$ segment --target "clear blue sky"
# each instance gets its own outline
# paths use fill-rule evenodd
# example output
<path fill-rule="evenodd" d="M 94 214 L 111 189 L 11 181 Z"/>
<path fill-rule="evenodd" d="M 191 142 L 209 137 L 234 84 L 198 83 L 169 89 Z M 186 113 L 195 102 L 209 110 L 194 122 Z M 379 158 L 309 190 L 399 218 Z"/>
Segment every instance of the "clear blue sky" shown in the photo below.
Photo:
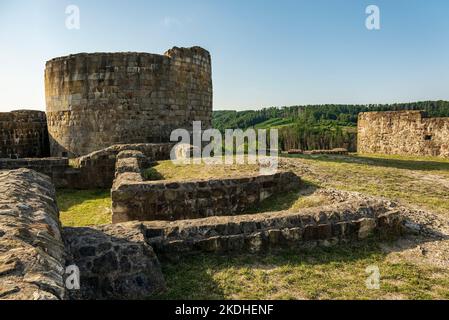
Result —
<path fill-rule="evenodd" d="M 221 0 L 119 1 L 87 0 L 0 0 L 0 59 L 1 63 L 0 82 L 0 112 L 20 108 L 45 109 L 43 75 L 45 61 L 54 57 L 79 52 L 112 51 L 139 51 L 162 53 L 173 46 L 188 46 L 199 45 L 211 51 L 213 61 L 214 109 L 253 109 L 269 106 L 328 103 L 383 103 L 425 100 L 449 99 L 449 0 L 307 0 Z M 365 28 L 365 8 L 372 3 L 380 7 L 381 30 L 371 32 Z M 65 7 L 70 4 L 79 5 L 81 17 L 81 30 L 69 30 L 65 28 Z"/>

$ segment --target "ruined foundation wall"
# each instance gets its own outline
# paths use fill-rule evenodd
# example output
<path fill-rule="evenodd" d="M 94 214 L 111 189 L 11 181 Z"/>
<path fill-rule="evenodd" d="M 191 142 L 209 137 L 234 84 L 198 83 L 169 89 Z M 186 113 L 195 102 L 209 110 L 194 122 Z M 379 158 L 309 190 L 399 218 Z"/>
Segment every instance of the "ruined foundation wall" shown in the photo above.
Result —
<path fill-rule="evenodd" d="M 199 47 L 185 48 L 174 47 L 163 55 L 143 53 L 97 53 L 91 54 L 83 53 L 54 59 L 47 62 L 45 73 L 45 87 L 48 124 L 52 155 L 75 157 L 85 155 L 91 152 L 117 144 L 169 142 L 171 131 L 178 128 L 191 129 L 193 120 L 202 121 L 204 129 L 211 127 L 212 105 L 211 59 L 209 52 Z"/>
<path fill-rule="evenodd" d="M 395 237 L 403 233 L 403 215 L 408 210 L 390 201 L 378 198 L 361 196 L 361 194 L 341 192 L 334 190 L 322 190 L 319 194 L 334 199 L 334 205 L 302 209 L 291 211 L 272 212 L 248 215 L 212 217 L 192 220 L 181 220 L 173 222 L 157 221 L 143 222 L 146 240 L 154 249 L 160 258 L 192 252 L 214 252 L 219 253 L 242 252 L 257 252 L 284 247 L 309 247 L 315 245 L 331 245 L 364 239 L 371 236 L 389 237 Z"/>
<path fill-rule="evenodd" d="M 0 113 L 0 158 L 15 158 L 38 157 L 44 157 L 49 156 L 49 143 L 46 118 L 45 113 L 40 111 L 24 110 L 18 110 L 20 111 L 4 112 Z"/>
<path fill-rule="evenodd" d="M 299 189 L 301 185 L 301 179 L 291 172 L 281 172 L 271 175 L 251 176 L 247 177 L 207 180 L 183 181 L 176 182 L 172 181 L 143 181 L 141 174 L 141 167 L 143 155 L 139 152 L 124 151 L 117 156 L 116 176 L 111 193 L 112 201 L 113 223 L 137 220 L 143 221 L 158 220 L 172 220 L 201 218 L 210 216 L 231 215 L 239 214 L 273 195 Z"/>
<path fill-rule="evenodd" d="M 170 149 L 174 145 L 170 143 L 162 143 L 160 144 L 144 144 L 118 145 L 94 152 L 88 155 L 75 159 L 76 167 L 72 167 L 69 162 L 68 158 L 35 158 L 13 159 L 0 159 L 0 170 L 8 170 L 25 168 L 37 171 L 50 177 L 56 188 L 87 189 L 100 188 L 104 189 L 111 188 L 114 179 L 116 158 L 118 153 L 123 150 L 141 150 L 145 156 L 153 161 L 170 159 Z"/>
<path fill-rule="evenodd" d="M 405 155 L 438 156 L 449 158 L 449 118 L 430 118 L 426 117 L 425 113 L 420 111 L 399 111 L 397 112 L 368 112 L 359 114 L 358 125 L 358 153 L 365 153 L 396 154 Z"/>
<path fill-rule="evenodd" d="M 48 177 L 28 169 L 20 169 L 9 171 L 0 171 L 0 299 L 22 300 L 49 299 L 64 299 L 66 294 L 64 282 L 65 250 L 61 235 L 61 229 L 59 221 L 59 213 L 56 201 L 55 190 Z"/>
<path fill-rule="evenodd" d="M 151 295 L 165 290 L 165 282 L 158 259 L 151 246 L 146 243 L 141 226 L 138 222 L 119 225 L 107 225 L 95 227 L 73 228 L 64 228 L 63 233 L 68 254 L 68 264 L 75 264 L 79 267 L 82 285 L 79 291 L 69 291 L 69 299 L 148 299 Z"/>

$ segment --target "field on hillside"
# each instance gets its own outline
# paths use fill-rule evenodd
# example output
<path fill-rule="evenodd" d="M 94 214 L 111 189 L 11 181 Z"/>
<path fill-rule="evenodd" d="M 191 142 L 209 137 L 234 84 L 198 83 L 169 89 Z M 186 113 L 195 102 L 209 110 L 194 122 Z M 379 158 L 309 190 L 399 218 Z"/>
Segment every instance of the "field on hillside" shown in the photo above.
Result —
<path fill-rule="evenodd" d="M 424 210 L 423 215 L 414 218 L 439 234 L 439 236 L 409 236 L 396 241 L 379 242 L 372 239 L 357 244 L 325 248 L 311 248 L 307 250 L 282 250 L 261 255 L 242 254 L 229 256 L 199 255 L 178 261 L 164 262 L 163 269 L 168 285 L 168 292 L 155 298 L 216 299 L 414 299 L 449 298 L 449 213 L 449 161 L 438 158 L 429 158 L 373 155 L 328 156 L 327 155 L 283 157 L 280 162 L 280 169 L 294 171 L 307 183 L 307 189 L 268 199 L 257 208 L 252 208 L 253 213 L 280 210 L 295 210 L 299 208 L 322 205 L 322 200 L 312 192 L 317 188 L 330 188 L 362 192 L 366 194 L 391 198 L 403 204 Z M 110 222 L 110 200 L 108 191 L 60 191 L 58 195 L 62 224 L 67 225 L 90 225 Z M 217 167 L 201 165 L 187 166 L 176 166 L 167 160 L 154 167 L 160 177 L 166 179 L 189 179 L 223 177 L 256 173 L 259 169 L 254 165 Z M 365 283 L 368 276 L 366 268 L 373 265 L 379 268 L 381 277 L 380 290 L 367 289 Z"/>

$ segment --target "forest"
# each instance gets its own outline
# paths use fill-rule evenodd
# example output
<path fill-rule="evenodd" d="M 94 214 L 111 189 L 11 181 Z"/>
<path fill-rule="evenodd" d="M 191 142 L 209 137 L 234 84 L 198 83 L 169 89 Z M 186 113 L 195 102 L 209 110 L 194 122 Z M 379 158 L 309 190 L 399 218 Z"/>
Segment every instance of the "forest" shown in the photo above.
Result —
<path fill-rule="evenodd" d="M 436 117 L 449 117 L 449 101 L 425 101 L 421 102 L 390 104 L 350 105 L 338 105 L 334 104 L 278 107 L 271 107 L 258 110 L 236 111 L 213 111 L 213 127 L 223 132 L 226 129 L 245 129 L 249 128 L 262 129 L 268 129 L 275 128 L 279 130 L 279 142 L 281 150 L 295 149 L 310 150 L 319 149 L 346 148 L 350 151 L 356 151 L 357 131 L 357 120 L 359 112 L 380 111 L 421 110 L 426 111 L 429 116 Z"/>

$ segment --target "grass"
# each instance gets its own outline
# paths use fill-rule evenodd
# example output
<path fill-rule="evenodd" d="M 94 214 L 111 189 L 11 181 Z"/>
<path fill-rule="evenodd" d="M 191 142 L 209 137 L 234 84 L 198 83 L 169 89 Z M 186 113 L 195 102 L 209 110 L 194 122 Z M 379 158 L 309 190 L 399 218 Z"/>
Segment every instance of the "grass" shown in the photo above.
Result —
<path fill-rule="evenodd" d="M 105 224 L 112 222 L 111 209 L 111 205 L 110 190 L 72 190 L 62 189 L 57 191 L 57 201 L 60 211 L 60 219 L 63 226 L 85 226 Z"/>
<path fill-rule="evenodd" d="M 143 169 L 142 175 L 143 179 L 147 181 L 151 181 L 162 180 L 165 178 L 153 167 L 151 167 L 144 170 Z"/>
<path fill-rule="evenodd" d="M 178 180 L 180 181 L 202 179 L 212 179 L 229 178 L 248 175 L 259 174 L 259 166 L 256 164 L 243 164 L 239 165 L 235 164 L 231 165 L 215 165 L 195 164 L 183 164 L 175 165 L 172 161 L 168 160 L 166 161 L 160 161 L 154 168 L 165 180 Z"/>
<path fill-rule="evenodd" d="M 449 160 L 427 157 L 369 155 L 332 156 L 328 155 L 306 156 L 294 156 L 301 163 L 307 166 L 311 171 L 299 173 L 302 177 L 322 187 L 329 187 L 344 190 L 361 192 L 372 195 L 396 199 L 408 204 L 431 210 L 449 216 Z"/>
<path fill-rule="evenodd" d="M 168 287 L 167 292 L 152 298 L 165 299 L 430 299 L 449 299 L 449 270 L 440 268 L 417 266 L 404 261 L 391 263 L 374 240 L 354 245 L 339 246 L 330 248 L 319 247 L 308 250 L 290 249 L 263 255 L 235 255 L 231 256 L 201 255 L 186 258 L 180 261 L 162 264 Z M 367 289 L 365 282 L 369 275 L 366 271 L 367 266 L 378 266 L 380 273 L 380 289 Z"/>

